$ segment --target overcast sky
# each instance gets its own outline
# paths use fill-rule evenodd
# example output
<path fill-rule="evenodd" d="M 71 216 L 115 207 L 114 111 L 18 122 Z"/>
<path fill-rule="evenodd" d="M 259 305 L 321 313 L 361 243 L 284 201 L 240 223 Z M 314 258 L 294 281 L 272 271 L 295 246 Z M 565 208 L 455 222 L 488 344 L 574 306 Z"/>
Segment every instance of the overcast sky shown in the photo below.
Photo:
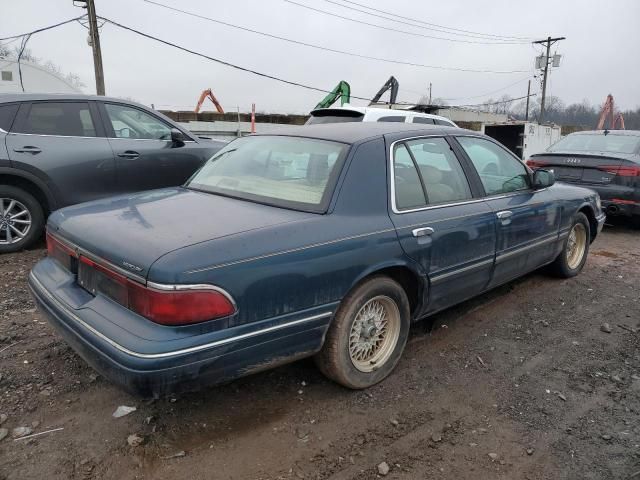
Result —
<path fill-rule="evenodd" d="M 497 74 L 448 71 L 379 62 L 322 51 L 267 38 L 175 12 L 138 0 L 95 0 L 98 14 L 155 36 L 223 60 L 272 75 L 330 90 L 343 78 L 351 84 L 353 95 L 370 98 L 392 74 L 400 83 L 399 100 L 416 101 L 432 81 L 434 97 L 450 99 L 449 104 L 473 104 L 506 94 L 516 97 L 526 95 L 527 79 L 532 75 L 534 58 L 540 50 L 530 44 L 488 45 L 450 42 L 388 31 L 315 12 L 281 0 L 237 0 L 231 1 L 199 0 L 157 0 L 162 3 L 237 25 L 334 49 L 409 62 L 481 70 L 525 70 L 525 73 Z M 640 57 L 636 49 L 640 43 L 640 0 L 576 1 L 451 0 L 446 2 L 419 0 L 356 0 L 362 4 L 433 24 L 495 35 L 544 38 L 549 35 L 568 37 L 557 45 L 557 52 L 563 55 L 562 66 L 551 72 L 549 92 L 569 104 L 587 99 L 598 104 L 611 92 L 622 109 L 640 107 Z M 192 109 L 202 89 L 211 87 L 225 109 L 247 111 L 255 101 L 258 111 L 285 113 L 307 113 L 324 94 L 276 82 L 205 60 L 107 24 L 100 29 L 107 95 L 129 98 L 161 108 Z M 75 22 L 34 36 L 27 45 L 35 56 L 57 63 L 63 71 L 77 73 L 85 84 L 85 93 L 96 93 L 91 52 L 86 40 L 87 31 Z M 73 6 L 72 0 L 0 0 L 0 37 L 22 33 L 80 15 L 84 10 Z M 399 24 L 347 9 L 325 0 L 295 0 L 309 6 L 367 22 L 426 35 L 473 40 Z M 537 79 L 531 90 L 539 91 Z M 366 102 L 355 100 L 351 103 L 361 105 Z"/>

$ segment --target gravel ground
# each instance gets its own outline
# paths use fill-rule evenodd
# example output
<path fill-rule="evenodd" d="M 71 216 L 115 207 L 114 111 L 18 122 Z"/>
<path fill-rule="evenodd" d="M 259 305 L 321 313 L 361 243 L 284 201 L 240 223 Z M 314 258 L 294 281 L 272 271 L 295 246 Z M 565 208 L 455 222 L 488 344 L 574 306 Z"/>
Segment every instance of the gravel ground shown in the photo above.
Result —
<path fill-rule="evenodd" d="M 398 479 L 640 479 L 640 232 L 617 226 L 607 228 L 594 244 L 585 270 L 576 279 L 558 280 L 537 272 L 414 326 L 402 361 L 391 378 L 366 391 L 350 392 L 324 379 L 308 360 L 199 392 L 149 402 L 126 394 L 95 374 L 62 340 L 36 311 L 25 284 L 30 266 L 45 254 L 43 248 L 0 257 L 0 426 L 9 435 L 0 441 L 0 479 L 297 479 L 371 479 L 383 477 Z M 15 427 L 26 427 L 35 433 L 64 429 L 17 441 L 11 438 Z M 116 420 L 111 414 L 121 405 L 138 407 L 136 411 Z"/>

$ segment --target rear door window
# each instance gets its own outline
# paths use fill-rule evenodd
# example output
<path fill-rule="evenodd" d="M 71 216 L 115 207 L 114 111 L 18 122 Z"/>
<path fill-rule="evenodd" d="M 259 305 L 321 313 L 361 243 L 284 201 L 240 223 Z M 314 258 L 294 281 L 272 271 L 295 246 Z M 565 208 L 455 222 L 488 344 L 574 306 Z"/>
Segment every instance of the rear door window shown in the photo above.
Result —
<path fill-rule="evenodd" d="M 22 133 L 42 135 L 88 137 L 95 137 L 96 133 L 95 126 L 87 102 L 38 102 L 32 104 L 24 119 L 15 131 Z"/>
<path fill-rule="evenodd" d="M 413 157 L 421 175 L 427 195 L 428 204 L 436 204 L 460 201 L 472 198 L 469 184 L 459 161 L 444 138 L 437 137 L 420 139 L 407 142 L 408 147 Z"/>
<path fill-rule="evenodd" d="M 403 210 L 427 206 L 422 183 L 415 164 L 405 144 L 401 143 L 395 146 L 393 159 L 394 175 L 395 204 L 398 210 Z"/>
<path fill-rule="evenodd" d="M 12 104 L 8 105 L 0 105 L 0 129 L 9 132 L 12 124 L 18 108 L 18 104 Z"/>
<path fill-rule="evenodd" d="M 436 119 L 434 120 L 437 125 L 446 126 L 452 126 L 452 124 L 446 121 L 438 119 Z"/>

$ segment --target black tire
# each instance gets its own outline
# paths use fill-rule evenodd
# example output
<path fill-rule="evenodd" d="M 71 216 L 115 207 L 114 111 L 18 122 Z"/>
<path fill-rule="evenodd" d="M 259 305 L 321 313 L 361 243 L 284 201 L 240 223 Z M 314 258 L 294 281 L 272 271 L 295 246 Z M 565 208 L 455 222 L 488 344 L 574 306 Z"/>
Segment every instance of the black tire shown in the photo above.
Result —
<path fill-rule="evenodd" d="M 407 341 L 410 325 L 410 308 L 408 299 L 404 289 L 396 282 L 387 276 L 374 276 L 354 288 L 343 300 L 328 331 L 322 350 L 316 355 L 315 360 L 318 367 L 325 376 L 346 387 L 354 389 L 361 389 L 369 387 L 381 381 L 391 373 L 399 361 Z M 382 350 L 387 350 L 380 365 L 370 362 L 365 368 L 371 368 L 373 371 L 363 371 L 356 367 L 357 360 L 352 360 L 349 347 L 351 329 L 358 314 L 365 305 L 371 306 L 376 304 L 384 305 L 389 314 L 387 335 L 390 339 L 397 338 L 394 345 L 393 340 L 384 340 Z M 398 314 L 397 322 L 391 318 Z"/>
<path fill-rule="evenodd" d="M 5 199 L 5 203 L 1 206 L 3 211 L 8 208 L 10 204 L 6 199 L 14 200 L 23 206 L 28 212 L 30 218 L 31 224 L 29 228 L 25 233 L 24 237 L 12 243 L 8 242 L 8 236 L 6 232 L 7 225 L 5 220 L 4 225 L 2 212 L 0 212 L 0 254 L 14 252 L 31 247 L 42 235 L 45 221 L 42 207 L 38 201 L 29 193 L 17 187 L 6 185 L 0 185 L 0 199 Z M 14 239 L 17 235 L 12 231 L 11 235 Z M 22 224 L 18 226 L 22 229 Z"/>
<path fill-rule="evenodd" d="M 550 266 L 551 272 L 555 275 L 562 278 L 570 278 L 576 276 L 583 268 L 588 256 L 591 237 L 590 225 L 586 216 L 579 211 L 574 217 L 569 234 L 564 242 L 562 251 Z M 568 252 L 571 247 L 570 243 L 571 239 L 571 233 L 575 230 L 585 231 L 584 245 L 580 261 L 573 264 L 569 259 Z"/>

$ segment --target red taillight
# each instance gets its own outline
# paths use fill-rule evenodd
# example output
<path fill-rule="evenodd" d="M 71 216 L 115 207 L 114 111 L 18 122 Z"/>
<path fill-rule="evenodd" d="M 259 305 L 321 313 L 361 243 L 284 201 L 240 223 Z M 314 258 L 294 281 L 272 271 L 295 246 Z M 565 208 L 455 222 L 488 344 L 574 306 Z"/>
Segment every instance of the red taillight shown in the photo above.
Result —
<path fill-rule="evenodd" d="M 78 283 L 84 288 L 94 294 L 101 293 L 140 315 L 159 324 L 176 326 L 197 323 L 229 316 L 235 313 L 236 308 L 231 298 L 215 287 L 204 285 L 190 286 L 180 285 L 176 286 L 146 285 L 134 281 L 103 264 L 78 254 L 75 250 L 66 245 L 47 232 L 46 238 L 48 255 L 58 261 L 66 268 L 75 272 L 79 261 Z"/>
<path fill-rule="evenodd" d="M 525 161 L 526 165 L 533 169 L 537 168 L 541 168 L 546 166 L 550 163 L 532 159 L 529 159 Z"/>
<path fill-rule="evenodd" d="M 46 234 L 46 240 L 48 256 L 55 259 L 67 269 L 70 270 L 72 258 L 78 258 L 76 251 L 61 242 L 48 232 Z"/>
<path fill-rule="evenodd" d="M 232 315 L 235 311 L 235 307 L 227 297 L 216 290 L 199 289 L 189 290 L 157 290 L 129 281 L 129 308 L 142 316 L 160 324 L 169 325 L 180 325 L 196 323 Z"/>
<path fill-rule="evenodd" d="M 152 321 L 165 325 L 184 325 L 202 322 L 232 315 L 235 311 L 235 307 L 232 301 L 222 293 L 212 287 L 202 286 L 188 286 L 166 287 L 166 290 L 143 285 L 85 257 L 80 257 L 80 262 L 94 269 L 107 279 L 95 282 L 97 291 L 108 296 L 119 303 L 140 315 Z"/>
<path fill-rule="evenodd" d="M 615 175 L 627 177 L 633 177 L 640 176 L 640 166 L 634 166 L 636 165 L 629 166 L 625 165 L 621 166 L 613 165 L 603 165 L 597 167 L 599 170 L 604 171 L 612 175 Z"/>

